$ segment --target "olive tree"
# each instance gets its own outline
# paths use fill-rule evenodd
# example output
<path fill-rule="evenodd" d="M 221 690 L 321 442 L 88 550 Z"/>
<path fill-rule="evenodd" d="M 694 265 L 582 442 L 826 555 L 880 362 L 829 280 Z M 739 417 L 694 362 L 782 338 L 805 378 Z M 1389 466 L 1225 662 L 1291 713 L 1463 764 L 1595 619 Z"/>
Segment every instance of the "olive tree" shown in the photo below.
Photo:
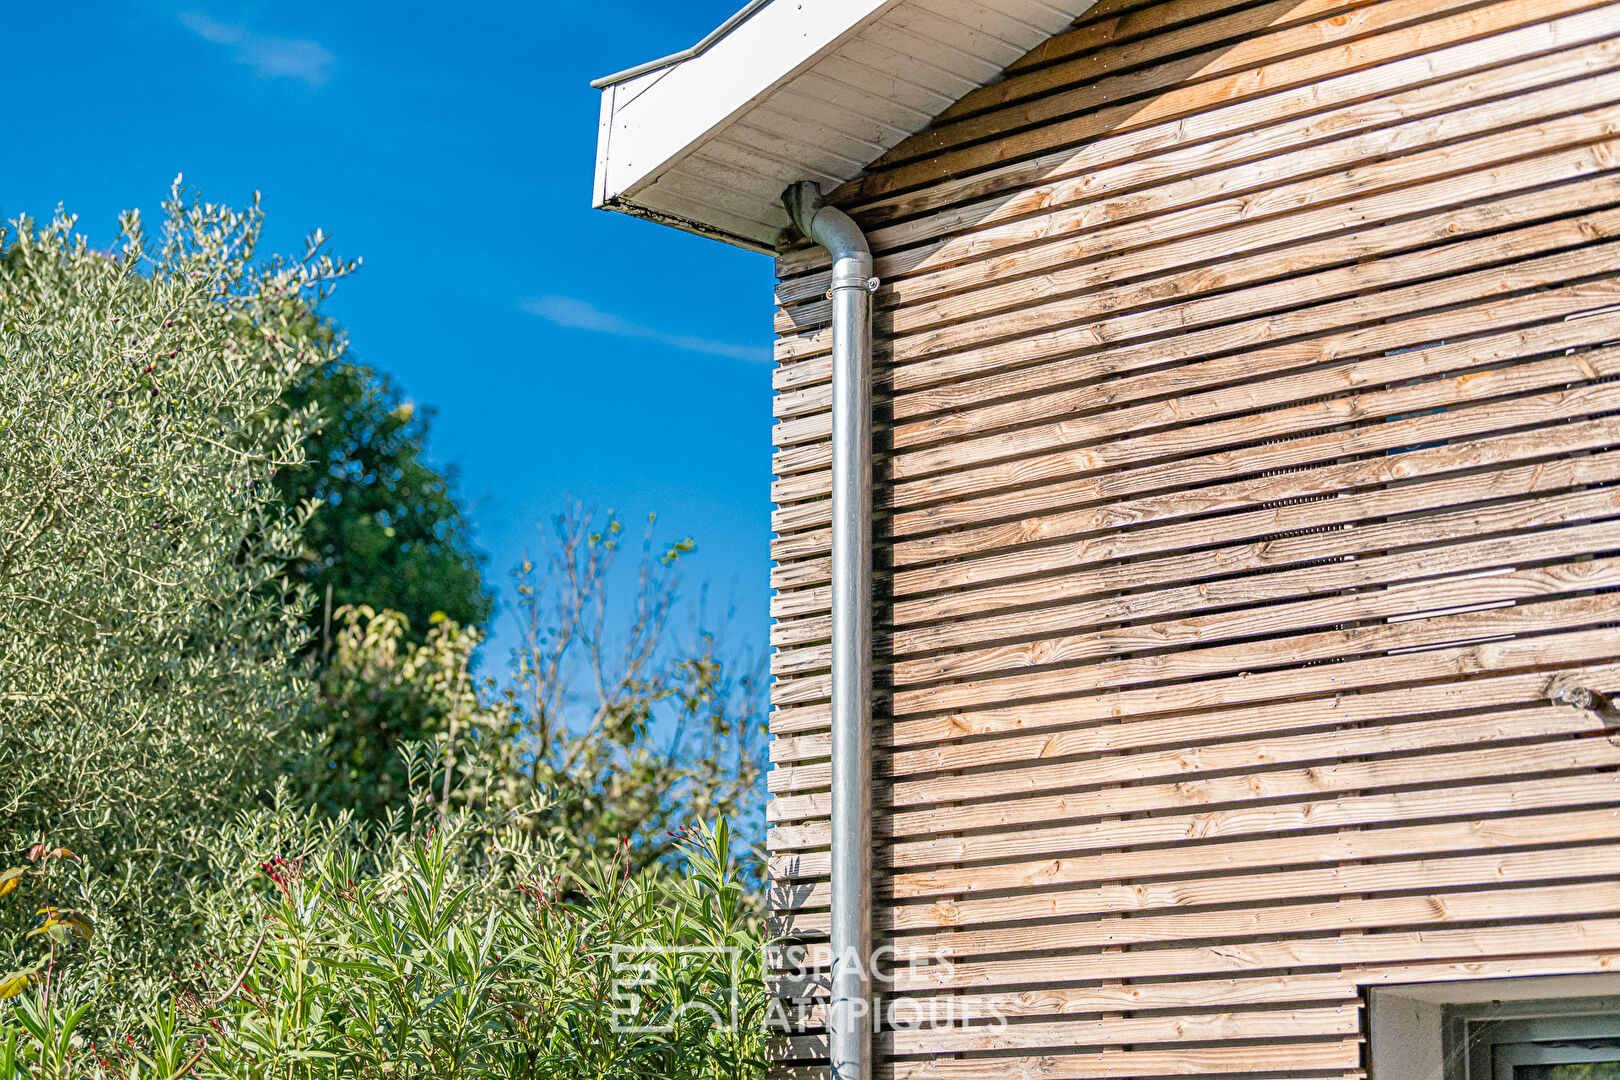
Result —
<path fill-rule="evenodd" d="M 338 345 L 293 332 L 298 321 L 351 266 L 328 255 L 318 232 L 297 259 L 261 258 L 256 251 L 262 219 L 257 200 L 244 212 L 188 198 L 176 180 L 159 234 L 149 238 L 138 212 L 125 213 L 112 250 L 95 249 L 62 212 L 41 228 L 24 218 L 0 233 L 0 701 L 0 849 L 16 854 L 42 841 L 68 846 L 102 873 L 93 891 L 103 932 L 92 980 L 123 970 L 187 931 L 191 917 L 174 896 L 197 885 L 204 834 L 268 788 L 309 694 L 292 661 L 304 637 L 302 596 L 282 579 L 300 541 L 299 512 L 276 499 L 275 473 L 297 464 L 308 413 L 276 407 L 289 383 L 334 357 Z"/>

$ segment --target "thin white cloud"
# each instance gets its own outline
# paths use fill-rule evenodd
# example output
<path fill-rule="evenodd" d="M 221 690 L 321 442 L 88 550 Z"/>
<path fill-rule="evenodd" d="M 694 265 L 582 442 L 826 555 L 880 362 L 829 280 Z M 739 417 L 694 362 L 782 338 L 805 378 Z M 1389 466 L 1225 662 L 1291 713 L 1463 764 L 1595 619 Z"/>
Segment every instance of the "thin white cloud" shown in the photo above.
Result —
<path fill-rule="evenodd" d="M 231 49 L 235 60 L 250 67 L 260 78 L 289 78 L 301 81 L 317 89 L 326 83 L 336 59 L 333 53 L 313 40 L 259 34 L 240 25 L 221 22 L 199 12 L 189 11 L 179 14 L 181 23 L 204 40 Z"/>
<path fill-rule="evenodd" d="M 523 300 L 522 308 L 559 327 L 596 332 L 627 338 L 649 341 L 680 350 L 751 362 L 767 362 L 772 358 L 769 347 L 728 343 L 692 335 L 670 333 L 639 324 L 614 314 L 602 311 L 587 301 L 573 297 L 546 295 Z"/>

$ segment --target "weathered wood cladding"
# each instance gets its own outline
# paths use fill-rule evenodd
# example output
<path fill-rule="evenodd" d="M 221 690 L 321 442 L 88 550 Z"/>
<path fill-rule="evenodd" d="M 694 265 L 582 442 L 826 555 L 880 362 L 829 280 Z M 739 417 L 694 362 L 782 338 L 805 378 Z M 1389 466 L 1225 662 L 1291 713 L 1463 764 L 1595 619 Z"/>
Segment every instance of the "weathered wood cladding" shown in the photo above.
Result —
<path fill-rule="evenodd" d="M 1079 22 L 955 105 L 832 197 L 867 229 L 876 254 L 878 663 L 876 929 L 900 956 L 882 1004 L 899 1018 L 934 1016 L 943 1026 L 886 1028 L 878 1037 L 880 1076 L 897 1080 L 1363 1074 L 1368 985 L 1620 970 L 1620 721 L 1607 699 L 1620 683 L 1620 1 L 1558 0 L 1103 0 Z M 829 379 L 825 259 L 800 249 L 779 258 L 770 865 L 782 993 L 807 1002 L 776 1050 L 785 1074 L 822 1077 L 818 965 L 826 958 Z"/>

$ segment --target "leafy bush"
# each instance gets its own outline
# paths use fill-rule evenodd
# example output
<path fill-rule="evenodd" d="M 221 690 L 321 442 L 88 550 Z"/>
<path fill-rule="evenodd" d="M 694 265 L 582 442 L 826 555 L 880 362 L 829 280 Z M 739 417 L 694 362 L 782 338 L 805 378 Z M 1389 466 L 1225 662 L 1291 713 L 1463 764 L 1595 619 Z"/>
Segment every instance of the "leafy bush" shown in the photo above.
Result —
<path fill-rule="evenodd" d="M 140 971 L 190 936 L 194 917 L 174 896 L 208 868 L 198 862 L 206 832 L 269 788 L 309 694 L 291 661 L 303 637 L 301 601 L 280 580 L 298 547 L 300 522 L 274 496 L 274 473 L 295 463 L 308 415 L 278 406 L 287 383 L 332 357 L 296 330 L 302 312 L 350 268 L 324 254 L 318 234 L 297 261 L 255 258 L 261 219 L 257 204 L 244 213 L 184 198 L 177 181 L 160 237 L 150 242 L 137 213 L 124 215 L 116 250 L 96 251 L 63 214 L 37 232 L 26 219 L 0 240 L 0 563 L 0 776 L 0 851 L 22 852 L 48 835 L 105 871 L 96 896 L 106 940 L 89 960 L 95 980 Z"/>
<path fill-rule="evenodd" d="M 309 587 L 314 603 L 309 625 L 318 629 L 331 622 L 338 607 L 365 605 L 404 614 L 411 641 L 421 642 L 436 611 L 467 627 L 486 623 L 492 600 L 482 580 L 483 556 L 474 548 L 457 494 L 455 469 L 432 466 L 425 457 L 433 410 L 413 406 L 387 375 L 340 359 L 323 365 L 288 388 L 285 401 L 295 413 L 313 408 L 315 425 L 303 438 L 304 463 L 276 472 L 276 484 L 287 506 L 313 505 L 293 573 Z M 331 340 L 334 330 L 311 314 L 305 331 L 317 342 Z"/>
<path fill-rule="evenodd" d="M 676 840 L 681 868 L 632 871 L 625 859 L 568 853 L 537 839 L 530 819 L 547 811 L 543 802 L 496 813 L 435 807 L 426 800 L 428 772 L 419 759 L 413 768 L 413 811 L 385 823 L 336 822 L 285 805 L 242 820 L 244 839 L 279 839 L 289 847 L 260 863 L 251 888 L 214 906 L 212 931 L 237 943 L 226 955 L 211 954 L 177 974 L 165 1002 L 147 1016 L 144 1031 L 97 1046 L 74 1034 L 83 1008 L 51 1008 L 36 985 L 10 1031 L 0 1022 L 0 1042 L 13 1046 L 11 1071 L 0 1058 L 0 1080 L 56 1080 L 72 1075 L 124 1080 L 184 1073 L 199 1080 L 321 1080 L 329 1077 L 566 1080 L 736 1080 L 757 1075 L 763 1048 L 765 999 L 758 923 L 735 872 L 731 833 L 725 823 L 682 832 Z"/>
<path fill-rule="evenodd" d="M 309 800 L 333 813 L 348 812 L 379 820 L 404 803 L 408 781 L 403 746 L 424 741 L 434 747 L 434 758 L 442 771 L 438 794 L 465 803 L 514 805 L 530 787 L 517 767 L 519 722 L 505 699 L 470 671 L 482 634 L 441 616 L 431 620 L 426 635 L 413 640 L 405 615 L 362 606 L 335 611 L 336 627 L 323 651 L 316 705 L 308 717 L 314 741 L 299 772 L 299 786 Z"/>
<path fill-rule="evenodd" d="M 759 794 L 765 726 L 764 670 L 726 651 L 700 621 L 684 635 L 675 624 L 681 562 L 693 547 L 689 540 L 657 545 L 649 521 L 627 596 L 612 589 L 625 528 L 615 514 L 595 515 L 575 504 L 553 521 L 538 559 L 524 562 L 512 576 L 522 637 L 504 685 L 472 672 L 482 633 L 436 614 L 422 635 L 400 613 L 360 606 L 339 609 L 322 645 L 316 707 L 307 718 L 316 740 L 298 783 L 309 799 L 329 809 L 378 819 L 401 803 L 406 782 L 400 748 L 414 742 L 429 743 L 441 773 L 434 790 L 460 803 L 514 805 L 538 790 L 548 793 L 550 808 L 540 826 L 561 843 L 610 854 L 628 837 L 633 866 L 658 858 L 658 840 L 673 820 L 725 818 L 755 827 L 762 816 Z"/>
<path fill-rule="evenodd" d="M 72 947 L 94 937 L 94 923 L 84 911 L 46 903 L 37 909 L 33 927 L 16 933 L 9 943 L 9 957 L 0 960 L 0 1001 L 12 1001 L 16 1026 L 0 1025 L 0 1079 L 16 1076 L 50 1078 L 72 1076 L 78 1028 L 90 1005 L 72 992 L 64 977 L 65 962 Z M 0 869 L 0 897 L 36 904 L 44 899 L 38 886 L 55 867 L 78 862 L 78 856 L 64 848 L 47 849 L 42 843 L 28 852 L 30 865 Z"/>
<path fill-rule="evenodd" d="M 628 541 L 622 521 L 611 511 L 601 516 L 575 503 L 553 519 L 538 558 L 526 561 L 511 574 L 522 635 L 509 681 L 508 699 L 520 722 L 522 764 L 532 784 L 557 796 L 553 827 L 570 842 L 607 853 L 628 836 L 632 862 L 642 864 L 657 857 L 657 840 L 674 821 L 720 819 L 763 825 L 761 786 L 768 678 L 765 666 L 728 650 L 705 620 L 701 600 L 686 634 L 676 623 L 682 560 L 695 548 L 690 539 L 658 544 L 650 516 L 641 540 L 628 600 L 618 600 L 616 567 Z"/>
<path fill-rule="evenodd" d="M 268 917 L 273 928 L 236 996 L 200 1018 L 215 1030 L 198 1076 L 223 1078 L 365 1076 L 557 1078 L 744 1077 L 758 1054 L 756 1039 L 727 1029 L 734 999 L 747 1030 L 757 1030 L 763 1004 L 757 998 L 759 983 L 715 953 L 691 951 L 690 946 L 734 948 L 743 962 L 757 963 L 757 950 L 726 863 L 727 832 L 702 833 L 685 851 L 695 871 L 685 880 L 630 874 L 622 863 L 593 859 L 572 868 L 544 858 L 532 865 L 530 878 L 505 894 L 466 880 L 490 869 L 488 859 L 523 858 L 494 835 L 488 852 L 466 863 L 468 836 L 449 826 L 402 835 L 387 864 L 369 876 L 351 852 L 330 852 L 311 862 L 270 865 L 280 895 Z M 634 960 L 653 964 L 657 975 L 644 987 L 639 1027 L 669 1026 L 667 1031 L 627 1031 L 613 1021 L 614 983 Z"/>

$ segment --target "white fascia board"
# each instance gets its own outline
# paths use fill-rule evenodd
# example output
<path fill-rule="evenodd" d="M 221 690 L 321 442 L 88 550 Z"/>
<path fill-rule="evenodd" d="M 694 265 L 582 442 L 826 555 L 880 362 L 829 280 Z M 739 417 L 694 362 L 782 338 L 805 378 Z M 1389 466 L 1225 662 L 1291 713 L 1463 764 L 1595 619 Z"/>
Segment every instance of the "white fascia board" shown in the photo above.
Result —
<path fill-rule="evenodd" d="M 667 75 L 672 68 L 661 68 L 602 87 L 599 129 L 593 200 L 595 206 L 600 207 L 607 204 L 610 194 L 608 173 L 613 144 L 613 123 L 617 110 L 631 102 L 644 91 Z"/>
<path fill-rule="evenodd" d="M 774 0 L 699 55 L 603 88 L 594 204 L 600 207 L 634 202 L 634 195 L 760 100 L 804 70 L 844 39 L 904 0 Z"/>

